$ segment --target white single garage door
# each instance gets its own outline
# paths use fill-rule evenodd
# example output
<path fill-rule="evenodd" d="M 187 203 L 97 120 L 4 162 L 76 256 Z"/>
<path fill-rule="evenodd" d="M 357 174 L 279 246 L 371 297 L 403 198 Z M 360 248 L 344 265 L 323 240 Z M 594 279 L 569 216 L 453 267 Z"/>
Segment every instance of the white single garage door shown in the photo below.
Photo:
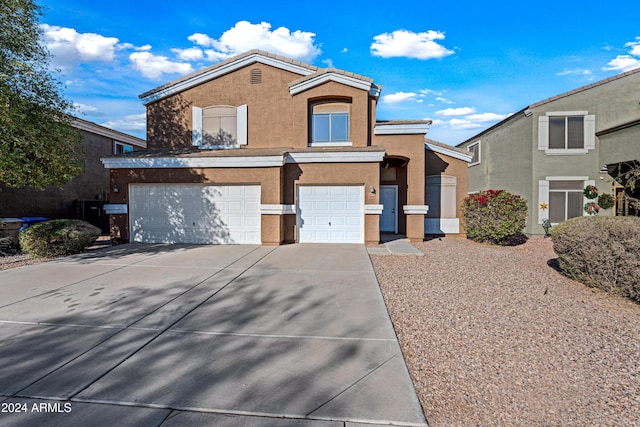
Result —
<path fill-rule="evenodd" d="M 131 232 L 130 240 L 135 242 L 154 243 L 236 244 L 261 244 L 260 185 L 215 185 L 193 184 L 132 184 L 130 188 L 129 201 L 130 228 Z"/>
<path fill-rule="evenodd" d="M 298 186 L 297 211 L 298 239 L 299 243 L 364 243 L 364 188 L 360 186 Z"/>

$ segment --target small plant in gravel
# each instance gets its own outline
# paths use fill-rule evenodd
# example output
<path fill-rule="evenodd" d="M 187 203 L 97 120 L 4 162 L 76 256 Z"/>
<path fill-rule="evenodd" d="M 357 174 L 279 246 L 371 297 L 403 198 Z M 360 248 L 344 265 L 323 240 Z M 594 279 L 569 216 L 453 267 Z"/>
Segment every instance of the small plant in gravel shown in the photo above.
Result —
<path fill-rule="evenodd" d="M 53 257 L 78 253 L 81 252 L 94 243 L 101 233 L 101 229 L 81 220 L 63 219 L 42 222 L 31 226 L 19 234 L 20 245 L 23 251 L 31 255 L 41 257 Z"/>
<path fill-rule="evenodd" d="M 627 297 L 640 303 L 640 218 L 634 217 L 578 217 L 559 224 L 551 230 L 554 249 L 558 257 L 561 271 L 566 275 L 591 287 L 596 287 L 607 292 Z"/>
<path fill-rule="evenodd" d="M 501 245 L 508 245 L 521 236 L 525 225 L 527 210 L 526 200 L 517 195 L 514 195 L 503 190 L 488 190 L 468 195 L 463 202 L 463 216 L 465 224 L 465 229 L 468 239 L 480 242 L 488 242 Z"/>

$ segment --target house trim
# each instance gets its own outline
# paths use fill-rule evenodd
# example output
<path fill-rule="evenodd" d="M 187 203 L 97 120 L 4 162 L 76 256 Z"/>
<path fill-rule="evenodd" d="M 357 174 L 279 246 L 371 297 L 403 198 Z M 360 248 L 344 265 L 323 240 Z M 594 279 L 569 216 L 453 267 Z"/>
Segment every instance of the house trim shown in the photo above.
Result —
<path fill-rule="evenodd" d="M 275 156 L 215 157 L 193 157 L 189 158 L 181 157 L 165 157 L 143 158 L 138 157 L 130 158 L 123 158 L 119 157 L 109 158 L 102 158 L 101 160 L 105 168 L 112 169 L 145 168 L 204 168 L 227 167 L 249 168 L 250 167 L 280 167 L 284 165 L 285 161 L 284 155 L 277 155 Z"/>
<path fill-rule="evenodd" d="M 289 88 L 289 91 L 292 96 L 300 93 L 325 83 L 331 81 L 353 87 L 364 90 L 370 91 L 372 87 L 372 83 L 368 81 L 364 81 L 356 78 L 333 72 L 327 72 L 301 82 L 292 84 Z"/>
<path fill-rule="evenodd" d="M 405 214 L 415 214 L 420 215 L 424 214 L 426 215 L 428 213 L 429 207 L 428 205 L 403 205 L 403 210 Z"/>
<path fill-rule="evenodd" d="M 439 145 L 432 144 L 428 142 L 425 142 L 425 148 L 431 151 L 461 160 L 468 162 L 471 162 L 473 156 L 462 153 L 457 150 L 446 148 Z"/>
<path fill-rule="evenodd" d="M 375 124 L 374 129 L 374 135 L 391 135 L 414 134 L 427 134 L 429 127 L 428 123 L 387 123 L 383 124 Z"/>
<path fill-rule="evenodd" d="M 110 129 L 87 121 L 76 118 L 72 118 L 71 124 L 75 128 L 112 139 L 115 142 L 119 142 L 133 145 L 137 147 L 146 148 L 147 145 L 145 140 Z"/>
<path fill-rule="evenodd" d="M 286 163 L 352 163 L 375 162 L 382 162 L 385 154 L 385 151 L 375 151 L 373 152 L 292 152 L 288 153 Z"/>
<path fill-rule="evenodd" d="M 381 204 L 365 204 L 364 209 L 364 213 L 367 214 L 378 215 L 382 214 L 383 209 L 383 205 Z"/>
<path fill-rule="evenodd" d="M 295 205 L 283 204 L 260 204 L 260 211 L 262 215 L 279 215 L 292 214 L 296 214 Z"/>

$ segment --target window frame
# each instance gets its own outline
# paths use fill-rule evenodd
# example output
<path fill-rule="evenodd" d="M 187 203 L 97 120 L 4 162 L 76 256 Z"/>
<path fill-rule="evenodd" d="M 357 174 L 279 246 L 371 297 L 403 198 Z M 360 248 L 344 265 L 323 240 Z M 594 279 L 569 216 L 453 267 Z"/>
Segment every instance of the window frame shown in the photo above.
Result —
<path fill-rule="evenodd" d="M 310 103 L 309 110 L 309 147 L 325 147 L 348 146 L 352 146 L 351 137 L 351 101 L 342 99 L 329 99 L 327 100 L 317 101 Z M 334 117 L 337 118 L 340 116 L 346 116 L 346 133 L 347 135 L 345 140 L 339 139 L 333 140 L 333 133 L 332 128 L 334 124 Z M 322 116 L 328 116 L 328 128 L 329 140 L 322 140 L 316 141 L 316 119 Z M 336 104 L 336 111 L 320 112 L 314 112 L 315 108 L 321 106 L 330 106 Z M 344 110 L 344 106 L 346 106 L 346 113 Z M 343 107 L 341 110 L 338 106 Z"/>
<path fill-rule="evenodd" d="M 132 152 L 134 149 L 133 145 L 117 141 L 113 141 L 113 154 L 122 154 Z M 119 147 L 122 147 L 122 151 L 119 151 Z"/>
<path fill-rule="evenodd" d="M 469 151 L 472 155 L 473 156 L 471 161 L 468 165 L 468 167 L 474 166 L 480 164 L 481 162 L 481 141 L 477 141 L 467 146 L 467 151 Z M 471 150 L 472 147 L 476 147 L 478 148 L 474 151 Z M 475 162 L 474 160 L 477 156 L 477 160 Z"/>
<path fill-rule="evenodd" d="M 595 115 L 588 114 L 588 111 L 559 111 L 557 112 L 548 112 L 538 117 L 538 150 L 544 151 L 546 155 L 581 155 L 588 154 L 589 151 L 595 149 Z M 569 142 L 569 117 L 581 117 L 583 121 L 582 125 L 583 139 L 582 148 L 568 148 Z M 564 148 L 551 148 L 551 121 L 564 116 L 564 133 L 565 135 Z"/>
<path fill-rule="evenodd" d="M 247 116 L 248 107 L 246 104 L 241 106 L 218 105 L 214 105 L 203 107 L 192 106 L 192 145 L 204 149 L 230 149 L 239 148 L 243 145 L 248 145 Z M 234 144 L 209 144 L 205 143 L 204 126 L 205 117 L 204 116 L 206 110 L 220 108 L 235 109 L 236 128 Z M 232 117 L 232 114 L 221 114 L 220 117 Z"/>
<path fill-rule="evenodd" d="M 591 180 L 588 176 L 548 176 L 543 180 L 539 180 L 538 193 L 538 224 L 542 224 L 545 219 L 550 219 L 550 192 L 567 192 L 571 190 L 550 190 L 550 182 L 557 181 L 571 181 L 580 182 L 582 189 L 572 191 L 582 193 L 584 188 L 588 185 L 595 185 L 595 180 Z M 590 201 L 583 196 L 582 197 L 582 205 Z M 565 195 L 565 208 L 566 208 L 568 201 L 568 196 Z M 588 216 L 588 213 L 582 211 L 582 216 Z M 565 209 L 565 219 L 567 213 Z M 554 225 L 559 223 L 550 223 Z"/>

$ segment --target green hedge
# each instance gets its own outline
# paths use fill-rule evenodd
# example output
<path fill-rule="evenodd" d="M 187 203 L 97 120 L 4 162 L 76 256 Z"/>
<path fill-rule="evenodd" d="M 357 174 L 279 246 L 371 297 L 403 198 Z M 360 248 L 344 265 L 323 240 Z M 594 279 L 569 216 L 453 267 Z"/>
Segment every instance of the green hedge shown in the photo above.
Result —
<path fill-rule="evenodd" d="M 560 268 L 564 274 L 591 287 L 595 287 L 614 294 L 624 296 L 640 303 L 640 218 L 634 217 L 578 217 L 559 224 L 551 229 L 554 250 L 558 256 Z"/>
<path fill-rule="evenodd" d="M 503 245 L 510 244 L 514 238 L 522 236 L 522 232 L 525 226 L 527 211 L 526 200 L 503 190 L 488 190 L 468 195 L 463 202 L 463 214 L 465 230 L 468 239 L 481 242 L 488 242 Z"/>
<path fill-rule="evenodd" d="M 20 233 L 19 239 L 22 250 L 34 256 L 45 257 L 53 257 L 78 253 L 81 252 L 94 243 L 101 233 L 101 229 L 81 220 L 61 219 L 43 222 L 33 225 Z"/>

